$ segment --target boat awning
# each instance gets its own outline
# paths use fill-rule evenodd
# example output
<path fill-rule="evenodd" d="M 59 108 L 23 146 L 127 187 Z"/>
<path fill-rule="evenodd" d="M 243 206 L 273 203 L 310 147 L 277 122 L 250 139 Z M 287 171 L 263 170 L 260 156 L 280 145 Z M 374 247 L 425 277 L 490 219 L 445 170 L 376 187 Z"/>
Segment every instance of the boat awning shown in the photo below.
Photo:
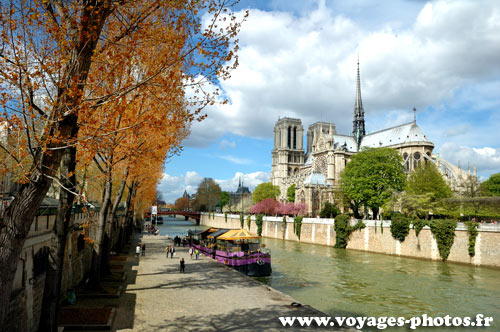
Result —
<path fill-rule="evenodd" d="M 215 232 L 219 230 L 219 228 L 209 228 L 203 231 L 196 235 L 198 236 L 202 238 L 202 239 L 206 239 L 207 235 L 208 235 Z"/>
<path fill-rule="evenodd" d="M 229 229 L 221 229 L 208 235 L 207 238 L 215 238 L 229 231 Z"/>
<path fill-rule="evenodd" d="M 218 237 L 218 240 L 237 240 L 254 239 L 258 239 L 259 237 L 260 236 L 250 234 L 247 230 L 243 229 L 239 229 L 237 230 L 230 230 L 224 234 Z"/>
<path fill-rule="evenodd" d="M 201 230 L 190 231 L 188 232 L 190 235 L 194 235 L 209 234 L 215 232 L 220 229 L 216 228 L 207 228 L 209 229 Z"/>

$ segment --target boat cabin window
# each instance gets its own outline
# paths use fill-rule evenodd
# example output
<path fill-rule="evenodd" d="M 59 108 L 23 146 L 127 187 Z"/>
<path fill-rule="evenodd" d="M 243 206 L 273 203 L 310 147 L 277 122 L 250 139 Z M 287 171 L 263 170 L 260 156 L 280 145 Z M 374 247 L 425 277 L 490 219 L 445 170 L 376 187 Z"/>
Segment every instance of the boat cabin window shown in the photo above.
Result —
<path fill-rule="evenodd" d="M 258 239 L 249 239 L 247 240 L 231 240 L 227 241 L 221 240 L 217 240 L 217 249 L 223 251 L 229 251 L 233 252 L 244 251 L 257 251 L 260 247 Z"/>

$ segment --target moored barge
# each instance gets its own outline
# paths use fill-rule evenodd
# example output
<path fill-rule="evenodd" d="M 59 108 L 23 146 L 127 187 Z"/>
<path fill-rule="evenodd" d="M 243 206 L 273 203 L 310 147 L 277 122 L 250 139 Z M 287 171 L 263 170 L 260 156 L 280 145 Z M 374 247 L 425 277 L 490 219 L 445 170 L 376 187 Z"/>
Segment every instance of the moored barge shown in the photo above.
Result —
<path fill-rule="evenodd" d="M 259 236 L 251 234 L 244 229 L 217 229 L 212 228 L 199 232 L 190 232 L 189 237 L 190 245 L 201 253 L 212 258 L 218 262 L 232 267 L 236 270 L 249 276 L 259 277 L 262 276 L 269 276 L 272 272 L 270 251 L 263 245 L 261 246 Z"/>

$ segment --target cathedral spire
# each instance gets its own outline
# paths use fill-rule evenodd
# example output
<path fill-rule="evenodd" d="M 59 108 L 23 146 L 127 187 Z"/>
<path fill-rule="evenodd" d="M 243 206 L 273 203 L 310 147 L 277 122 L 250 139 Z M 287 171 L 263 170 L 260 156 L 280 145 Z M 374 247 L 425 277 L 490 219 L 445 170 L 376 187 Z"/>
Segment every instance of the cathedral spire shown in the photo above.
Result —
<path fill-rule="evenodd" d="M 361 95 L 360 79 L 359 58 L 358 54 L 357 71 L 357 75 L 356 96 L 354 109 L 353 126 L 353 134 L 359 146 L 361 142 L 362 137 L 366 135 L 365 128 L 364 116 L 364 112 Z"/>

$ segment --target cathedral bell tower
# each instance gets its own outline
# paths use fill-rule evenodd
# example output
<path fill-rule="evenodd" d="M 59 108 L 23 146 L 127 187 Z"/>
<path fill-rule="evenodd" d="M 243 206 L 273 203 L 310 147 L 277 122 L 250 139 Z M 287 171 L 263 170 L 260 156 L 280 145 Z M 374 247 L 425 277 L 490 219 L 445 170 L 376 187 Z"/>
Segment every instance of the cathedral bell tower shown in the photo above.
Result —
<path fill-rule="evenodd" d="M 353 126 L 353 135 L 359 147 L 362 139 L 366 134 L 364 116 L 364 112 L 361 95 L 360 79 L 359 58 L 358 56 L 357 69 L 357 75 L 356 96 L 354 109 Z"/>
<path fill-rule="evenodd" d="M 286 118 L 282 118 L 277 121 L 274 128 L 274 148 L 272 151 L 272 160 L 271 183 L 274 185 L 279 186 L 283 194 L 283 182 L 287 177 L 292 176 L 298 173 L 299 169 L 304 163 L 303 132 L 303 127 L 300 119 Z"/>

